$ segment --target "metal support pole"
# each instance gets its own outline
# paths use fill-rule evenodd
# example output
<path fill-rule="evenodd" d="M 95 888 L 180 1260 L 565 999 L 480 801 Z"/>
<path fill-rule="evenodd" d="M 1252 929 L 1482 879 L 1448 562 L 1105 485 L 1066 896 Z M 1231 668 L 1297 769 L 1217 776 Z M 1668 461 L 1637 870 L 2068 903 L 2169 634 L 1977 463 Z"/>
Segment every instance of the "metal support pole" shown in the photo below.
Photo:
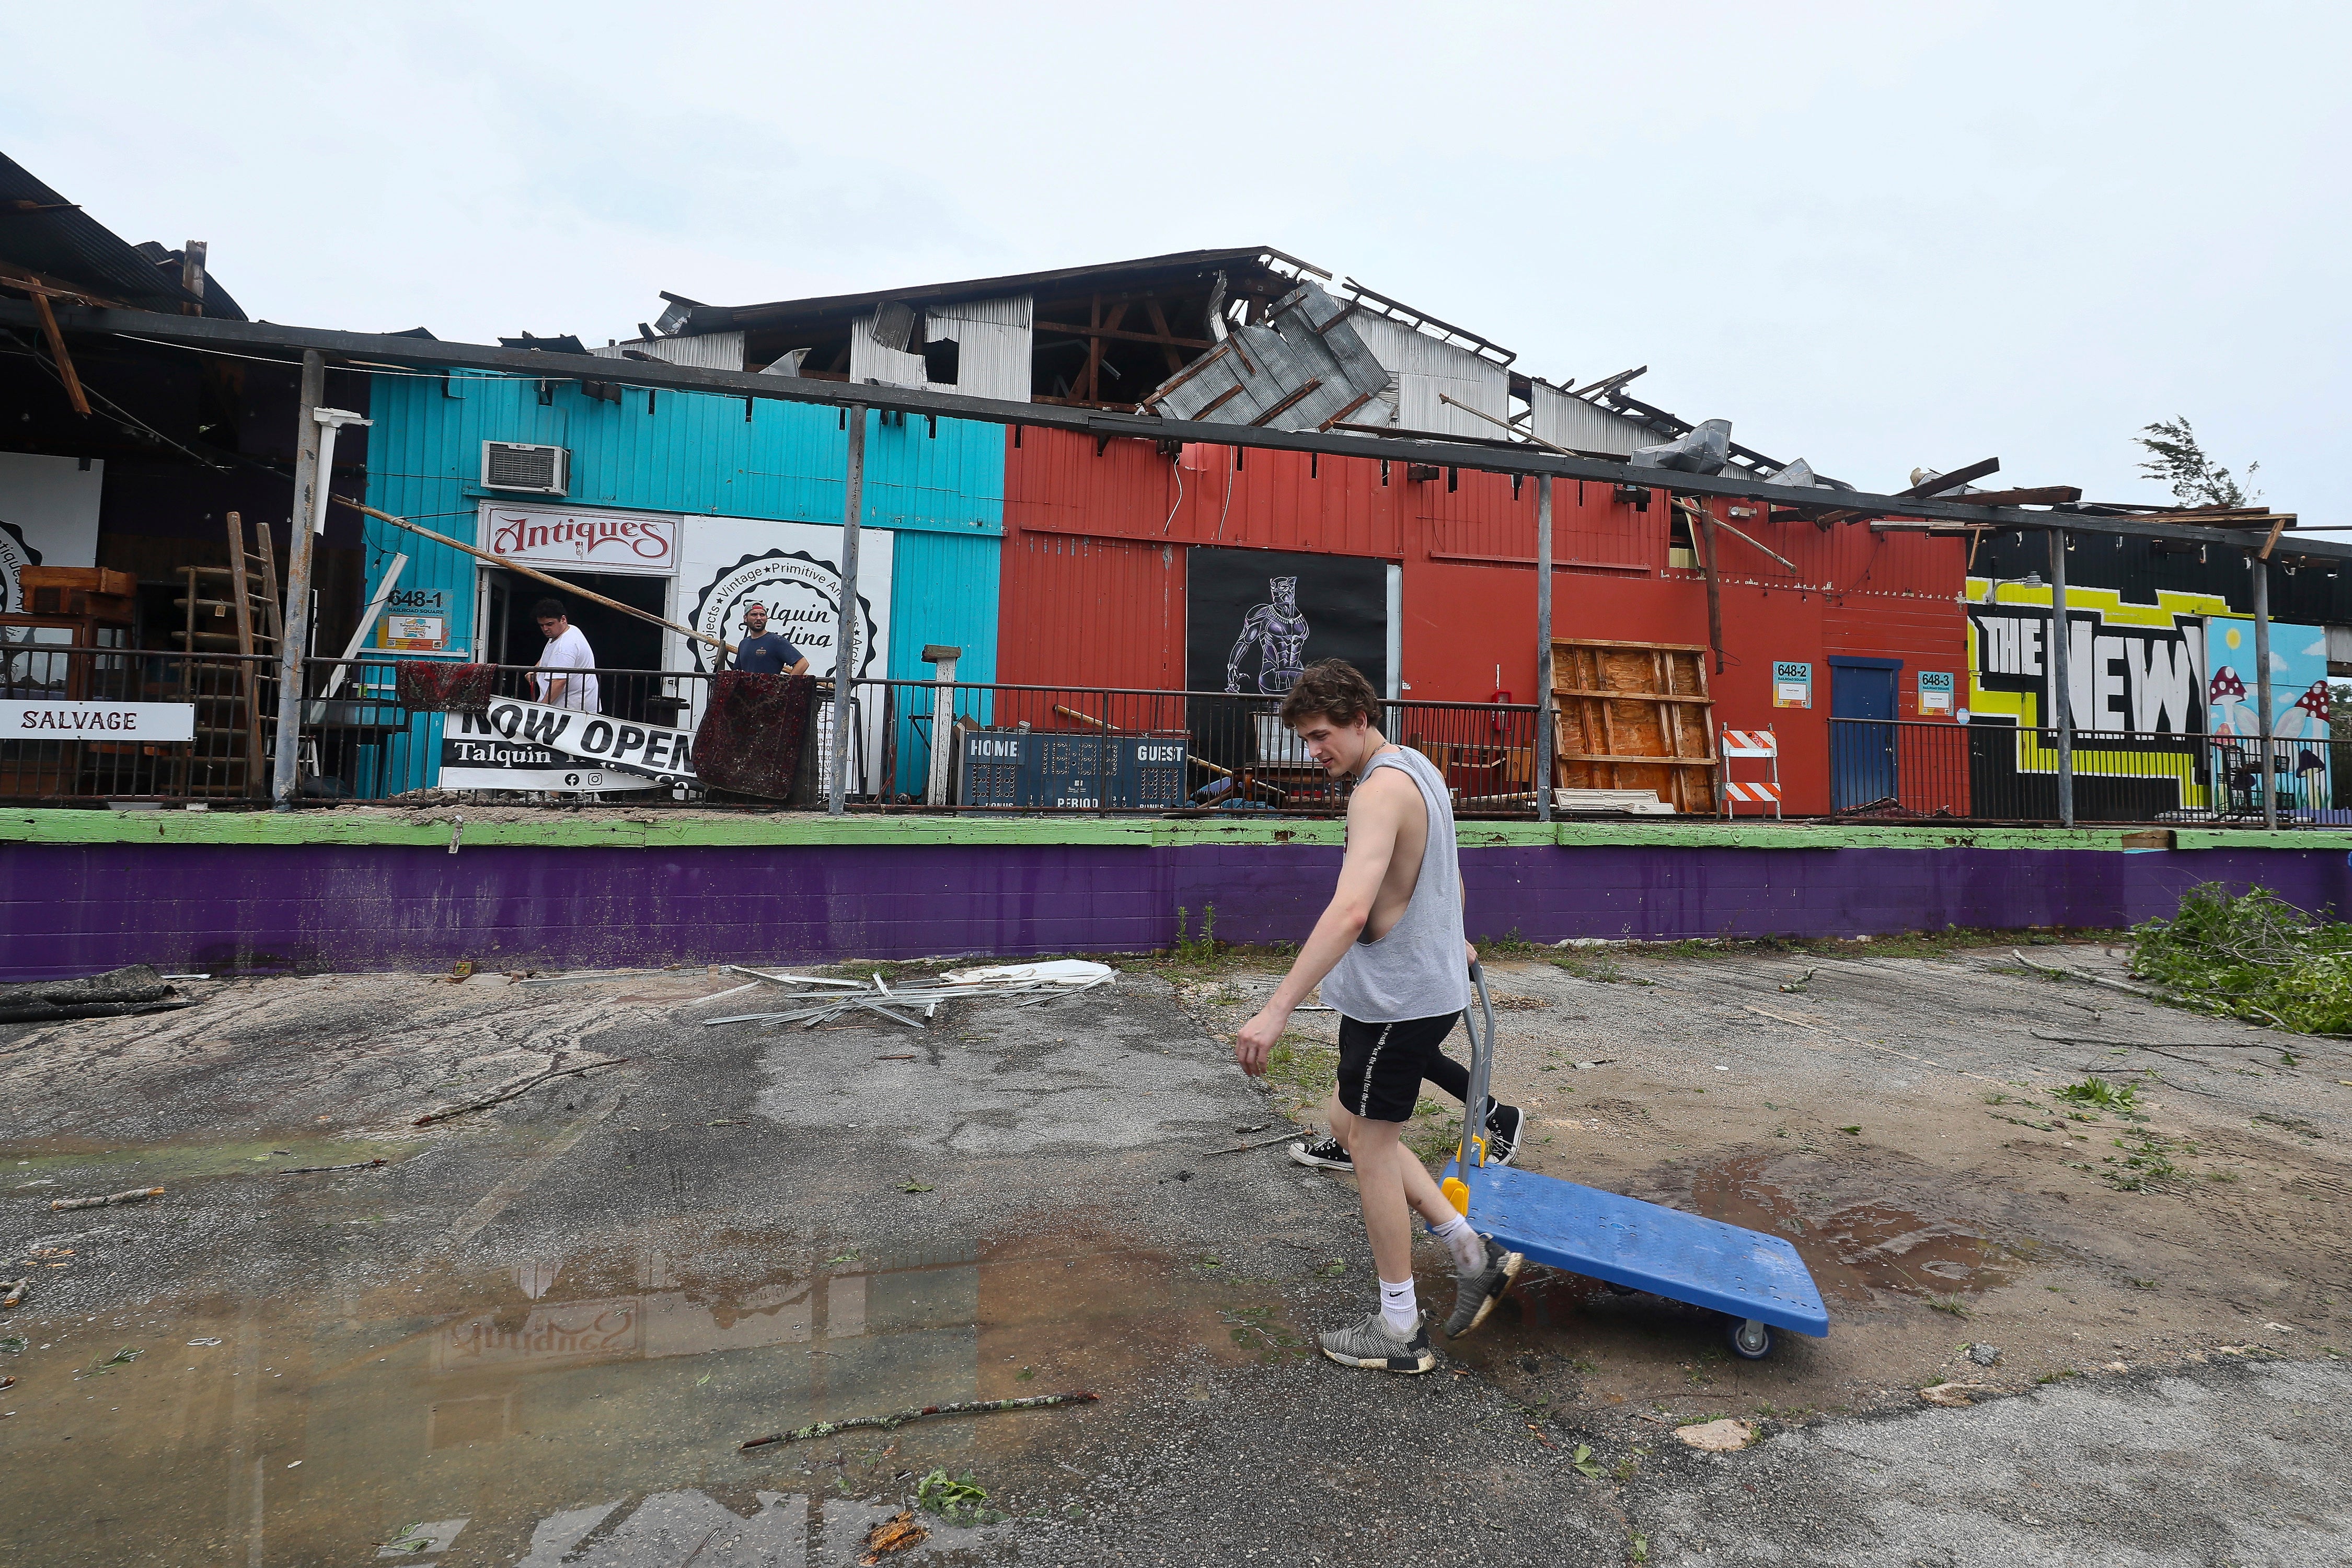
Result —
<path fill-rule="evenodd" d="M 1554 801 L 1552 784 L 1555 746 L 1553 731 L 1553 537 L 1554 488 L 1552 476 L 1541 475 L 1537 478 L 1537 616 L 1538 645 L 1537 661 L 1537 721 L 1530 778 L 1537 794 L 1537 820 L 1548 823 L 1553 819 Z"/>
<path fill-rule="evenodd" d="M 2074 826 L 2074 809 L 2071 672 L 2071 636 L 2067 623 L 2066 531 L 2054 529 L 2048 533 L 2053 601 L 2048 667 L 2053 683 L 2058 755 L 2056 784 L 2060 822 L 2065 827 Z"/>
<path fill-rule="evenodd" d="M 829 761 L 828 813 L 836 816 L 845 814 L 848 783 L 850 690 L 856 668 L 856 638 L 859 632 L 857 583 L 864 465 L 867 412 L 864 405 L 852 405 L 847 410 L 847 441 L 841 593 L 832 709 L 832 755 Z"/>
<path fill-rule="evenodd" d="M 2257 666 L 2257 715 L 2260 754 L 2256 780 L 2262 794 L 2263 824 L 2268 830 L 2277 828 L 2277 798 L 2273 742 L 2273 703 L 2268 594 L 2269 563 L 2258 555 L 2250 554 L 2252 615 L 2254 628 L 2254 659 Z"/>
<path fill-rule="evenodd" d="M 314 416 L 325 393 L 323 355 L 314 350 L 303 353 L 298 403 L 298 436 L 286 593 L 279 647 L 278 706 L 272 792 L 276 811 L 291 811 L 297 795 L 299 731 L 303 693 L 303 662 L 309 630 L 309 600 L 315 534 L 310 523 L 327 477 L 320 474 L 319 461 L 321 429 Z"/>

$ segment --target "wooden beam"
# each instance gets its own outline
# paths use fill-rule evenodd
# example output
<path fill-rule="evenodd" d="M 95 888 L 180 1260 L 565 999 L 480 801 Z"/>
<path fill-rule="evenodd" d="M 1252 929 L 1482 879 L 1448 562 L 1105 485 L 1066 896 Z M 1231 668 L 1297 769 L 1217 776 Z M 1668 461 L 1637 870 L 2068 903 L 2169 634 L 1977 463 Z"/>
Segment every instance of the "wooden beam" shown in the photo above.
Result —
<path fill-rule="evenodd" d="M 2282 531 L 2292 520 L 2294 514 L 2278 514 L 2259 553 L 2262 561 L 2268 562 Z"/>
<path fill-rule="evenodd" d="M 1155 330 L 1161 335 L 1163 353 L 1171 374 L 1181 370 L 1183 360 L 1173 345 L 1177 342 L 1161 306 L 1156 297 L 1147 297 L 1144 302 Z M 1199 342 L 1203 351 L 1213 345 L 1200 340 L 1184 340 L 1189 342 Z"/>
<path fill-rule="evenodd" d="M 1216 346 L 1212 341 L 1179 337 L 1164 332 L 1144 332 L 1110 327 L 1040 321 L 1034 322 L 1033 331 L 1039 333 L 1058 332 L 1083 338 L 1097 338 L 1155 344 L 1172 349 L 1180 348 L 1204 351 Z M 1159 315 L 1155 300 L 1152 304 L 1152 314 Z M 1171 369 L 1181 368 L 1181 362 L 1180 358 Z M 1125 310 L 1123 304 L 1115 309 Z"/>
<path fill-rule="evenodd" d="M 1999 458 L 1990 458 L 1932 478 L 1894 493 L 1902 498 L 1925 498 L 1941 495 L 2000 469 Z"/>
<path fill-rule="evenodd" d="M 1208 415 L 1239 394 L 1243 388 L 1237 384 L 1208 402 L 1192 416 L 1195 421 L 1207 419 Z"/>
<path fill-rule="evenodd" d="M 32 296 L 44 333 L 58 368 L 70 405 L 76 412 L 85 417 L 90 416 L 91 411 L 51 307 L 47 290 L 37 290 Z"/>
<path fill-rule="evenodd" d="M 1259 416 L 1248 422 L 1254 426 L 1263 426 L 1318 390 L 1322 384 L 1320 378 L 1310 380 L 1286 395 Z"/>
<path fill-rule="evenodd" d="M 2055 505 L 2079 502 L 2083 494 L 2080 488 L 2069 486 L 2047 486 L 2018 489 L 2009 490 L 1971 493 L 1963 498 L 1969 504 L 1999 505 Z"/>

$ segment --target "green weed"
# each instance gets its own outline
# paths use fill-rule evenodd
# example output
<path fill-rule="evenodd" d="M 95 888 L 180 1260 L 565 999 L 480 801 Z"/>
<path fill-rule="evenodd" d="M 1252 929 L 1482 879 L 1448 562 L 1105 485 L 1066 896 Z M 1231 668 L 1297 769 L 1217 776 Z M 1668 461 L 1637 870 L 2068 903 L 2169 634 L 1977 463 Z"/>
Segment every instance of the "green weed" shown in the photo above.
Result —
<path fill-rule="evenodd" d="M 1968 1306 L 1956 1296 L 1929 1297 L 1928 1303 L 1932 1310 L 1960 1319 L 1966 1319 L 1972 1315 Z"/>
<path fill-rule="evenodd" d="M 1553 965 L 1578 978 L 1596 983 L 1612 984 L 1623 982 L 1627 978 L 1611 952 L 1604 949 L 1573 949 L 1553 953 L 1549 960 Z"/>
<path fill-rule="evenodd" d="M 1589 1445 L 1579 1444 L 1571 1458 L 1571 1467 L 1589 1479 L 1598 1480 L 1607 1473 L 1603 1467 L 1592 1459 L 1592 1450 Z"/>
<path fill-rule="evenodd" d="M 952 1480 L 943 1468 L 929 1472 L 919 1483 L 915 1500 L 920 1509 L 937 1515 L 952 1524 L 970 1526 L 1001 1521 L 1005 1516 L 988 1509 L 989 1494 L 976 1484 L 970 1471 Z"/>
<path fill-rule="evenodd" d="M 1195 938 L 1187 935 L 1189 910 L 1181 906 L 1177 910 L 1176 942 L 1170 955 L 1175 963 L 1197 966 L 1208 966 L 1215 962 L 1218 952 L 1218 945 L 1214 933 L 1215 910 L 1213 903 L 1203 907 L 1199 936 Z"/>
<path fill-rule="evenodd" d="M 2092 1075 L 2080 1082 L 2053 1089 L 2051 1092 L 2058 1097 L 2079 1104 L 2095 1105 L 2104 1108 L 2120 1110 L 2136 1108 L 2137 1085 L 2129 1083 L 2114 1083 Z"/>

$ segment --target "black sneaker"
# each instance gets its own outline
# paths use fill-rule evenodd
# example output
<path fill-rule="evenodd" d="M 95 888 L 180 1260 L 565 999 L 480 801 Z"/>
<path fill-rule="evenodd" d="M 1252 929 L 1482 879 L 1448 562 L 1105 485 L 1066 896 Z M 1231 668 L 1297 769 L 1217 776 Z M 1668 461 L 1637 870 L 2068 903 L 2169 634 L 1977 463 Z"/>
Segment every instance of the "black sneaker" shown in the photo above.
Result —
<path fill-rule="evenodd" d="M 1320 1336 L 1320 1345 L 1327 1357 L 1339 1364 L 1412 1375 L 1433 1371 L 1436 1361 L 1429 1338 L 1425 1314 L 1418 1318 L 1410 1336 L 1398 1337 L 1389 1328 L 1377 1309 L 1359 1321 Z"/>
<path fill-rule="evenodd" d="M 1521 1108 L 1497 1102 L 1488 1115 L 1486 1122 L 1486 1163 L 1506 1166 L 1513 1163 L 1524 1132 L 1525 1112 Z"/>
<path fill-rule="evenodd" d="M 1352 1159 L 1347 1149 L 1334 1138 L 1327 1135 L 1318 1139 L 1307 1140 L 1289 1145 L 1287 1152 L 1292 1161 L 1302 1165 L 1337 1171 L 1352 1172 Z"/>
<path fill-rule="evenodd" d="M 1457 1300 L 1454 1312 L 1445 1328 L 1449 1337 L 1458 1337 L 1471 1331 L 1482 1324 L 1497 1299 L 1503 1294 L 1524 1265 L 1524 1255 L 1507 1250 L 1489 1237 L 1485 1238 L 1486 1262 L 1477 1271 L 1457 1274 Z"/>

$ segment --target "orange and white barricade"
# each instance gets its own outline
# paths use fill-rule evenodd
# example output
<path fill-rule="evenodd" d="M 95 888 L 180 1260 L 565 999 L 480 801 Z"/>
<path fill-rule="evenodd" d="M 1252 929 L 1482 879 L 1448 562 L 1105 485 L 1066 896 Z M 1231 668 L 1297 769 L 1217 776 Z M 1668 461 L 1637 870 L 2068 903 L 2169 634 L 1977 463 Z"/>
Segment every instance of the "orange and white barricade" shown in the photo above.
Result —
<path fill-rule="evenodd" d="M 1738 804 L 1747 804 L 1769 808 L 1775 818 L 1781 817 L 1781 787 L 1779 776 L 1777 735 L 1771 729 L 1737 730 L 1726 725 L 1721 726 L 1718 751 L 1718 773 L 1722 813 L 1726 817 L 1735 816 Z M 1733 759 L 1762 759 L 1769 774 L 1769 779 L 1735 781 L 1730 775 Z"/>

